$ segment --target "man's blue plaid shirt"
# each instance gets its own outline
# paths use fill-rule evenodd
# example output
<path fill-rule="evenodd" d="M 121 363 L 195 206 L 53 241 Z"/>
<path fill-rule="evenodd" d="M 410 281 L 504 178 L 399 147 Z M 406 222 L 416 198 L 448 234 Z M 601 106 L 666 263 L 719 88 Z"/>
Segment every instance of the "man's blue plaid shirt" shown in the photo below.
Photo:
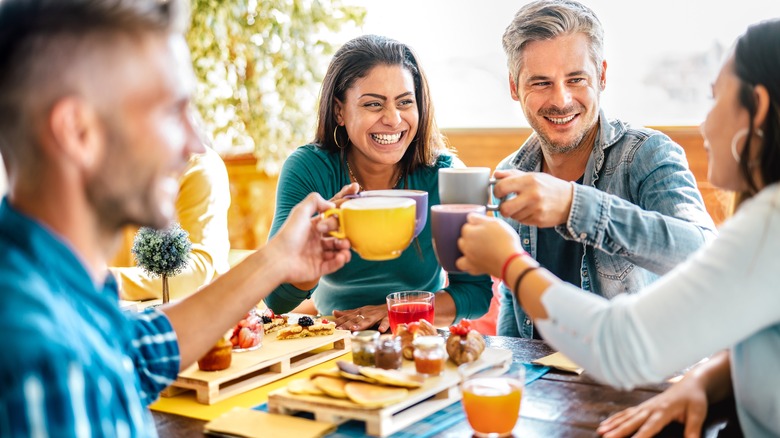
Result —
<path fill-rule="evenodd" d="M 5 198 L 0 206 L 0 332 L 3 338 L 0 362 L 0 436 L 70 437 L 115 436 L 123 437 L 156 436 L 155 426 L 147 407 L 177 375 L 180 360 L 176 335 L 164 314 L 155 310 L 140 314 L 121 312 L 118 307 L 117 286 L 110 275 L 105 282 L 95 281 L 69 246 L 50 230 L 13 209 Z"/>

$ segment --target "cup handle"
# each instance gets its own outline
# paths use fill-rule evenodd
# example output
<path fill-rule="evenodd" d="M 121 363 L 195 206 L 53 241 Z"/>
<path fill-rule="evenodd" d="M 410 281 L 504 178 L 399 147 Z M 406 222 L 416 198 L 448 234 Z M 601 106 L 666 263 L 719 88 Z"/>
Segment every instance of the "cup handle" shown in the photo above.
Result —
<path fill-rule="evenodd" d="M 498 204 L 489 204 L 485 207 L 487 211 L 498 211 L 500 205 Z M 493 186 L 497 183 L 497 179 L 494 177 L 490 177 L 489 181 L 489 185 L 491 188 L 490 192 L 493 193 Z M 491 200 L 492 198 L 494 196 L 491 196 Z"/>
<path fill-rule="evenodd" d="M 340 216 L 341 214 L 341 209 L 337 208 L 333 208 L 329 209 L 322 213 L 323 219 L 326 219 L 332 216 L 336 216 L 338 220 L 339 226 L 339 230 L 330 231 L 328 234 L 332 236 L 341 239 L 347 238 L 344 230 L 344 226 Z"/>

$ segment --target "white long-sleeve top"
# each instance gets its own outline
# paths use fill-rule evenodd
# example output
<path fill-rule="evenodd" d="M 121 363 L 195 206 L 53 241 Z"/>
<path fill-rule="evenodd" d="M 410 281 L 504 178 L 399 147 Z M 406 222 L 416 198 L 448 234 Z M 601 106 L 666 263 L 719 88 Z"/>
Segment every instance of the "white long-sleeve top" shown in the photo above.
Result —
<path fill-rule="evenodd" d="M 740 423 L 746 436 L 780 436 L 780 279 L 780 184 L 773 184 L 743 204 L 735 216 L 721 227 L 719 237 L 671 272 L 637 294 L 619 296 L 610 301 L 563 283 L 550 287 L 541 298 L 549 319 L 536 321 L 546 341 L 583 367 L 596 378 L 617 387 L 628 388 L 647 382 L 657 382 L 707 356 L 725 348 L 731 348 L 731 371 Z"/>

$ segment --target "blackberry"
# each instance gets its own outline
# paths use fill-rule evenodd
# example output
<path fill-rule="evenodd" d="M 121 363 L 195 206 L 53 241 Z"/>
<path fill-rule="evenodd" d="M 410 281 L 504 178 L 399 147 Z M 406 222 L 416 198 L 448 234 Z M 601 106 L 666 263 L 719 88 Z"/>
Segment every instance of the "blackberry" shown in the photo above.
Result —
<path fill-rule="evenodd" d="M 262 322 L 265 324 L 270 323 L 274 320 L 269 316 L 262 316 Z"/>
<path fill-rule="evenodd" d="M 308 316 L 301 316 L 298 321 L 298 325 L 302 326 L 303 327 L 308 327 L 314 325 L 314 322 L 312 318 Z"/>

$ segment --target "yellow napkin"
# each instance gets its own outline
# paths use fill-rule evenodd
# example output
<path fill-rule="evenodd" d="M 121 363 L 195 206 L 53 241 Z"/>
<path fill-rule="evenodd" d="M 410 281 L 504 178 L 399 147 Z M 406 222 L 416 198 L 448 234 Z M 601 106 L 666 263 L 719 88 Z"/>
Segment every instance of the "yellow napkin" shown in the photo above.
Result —
<path fill-rule="evenodd" d="M 531 363 L 540 365 L 547 366 L 560 370 L 575 373 L 579 375 L 583 373 L 584 369 L 559 352 L 555 353 L 533 361 Z"/>
<path fill-rule="evenodd" d="M 293 431 L 296 438 L 318 438 L 335 430 L 335 424 L 284 415 L 268 413 L 250 409 L 236 407 L 208 423 L 204 427 L 204 432 L 238 437 L 253 438 L 279 437 L 288 435 Z"/>

